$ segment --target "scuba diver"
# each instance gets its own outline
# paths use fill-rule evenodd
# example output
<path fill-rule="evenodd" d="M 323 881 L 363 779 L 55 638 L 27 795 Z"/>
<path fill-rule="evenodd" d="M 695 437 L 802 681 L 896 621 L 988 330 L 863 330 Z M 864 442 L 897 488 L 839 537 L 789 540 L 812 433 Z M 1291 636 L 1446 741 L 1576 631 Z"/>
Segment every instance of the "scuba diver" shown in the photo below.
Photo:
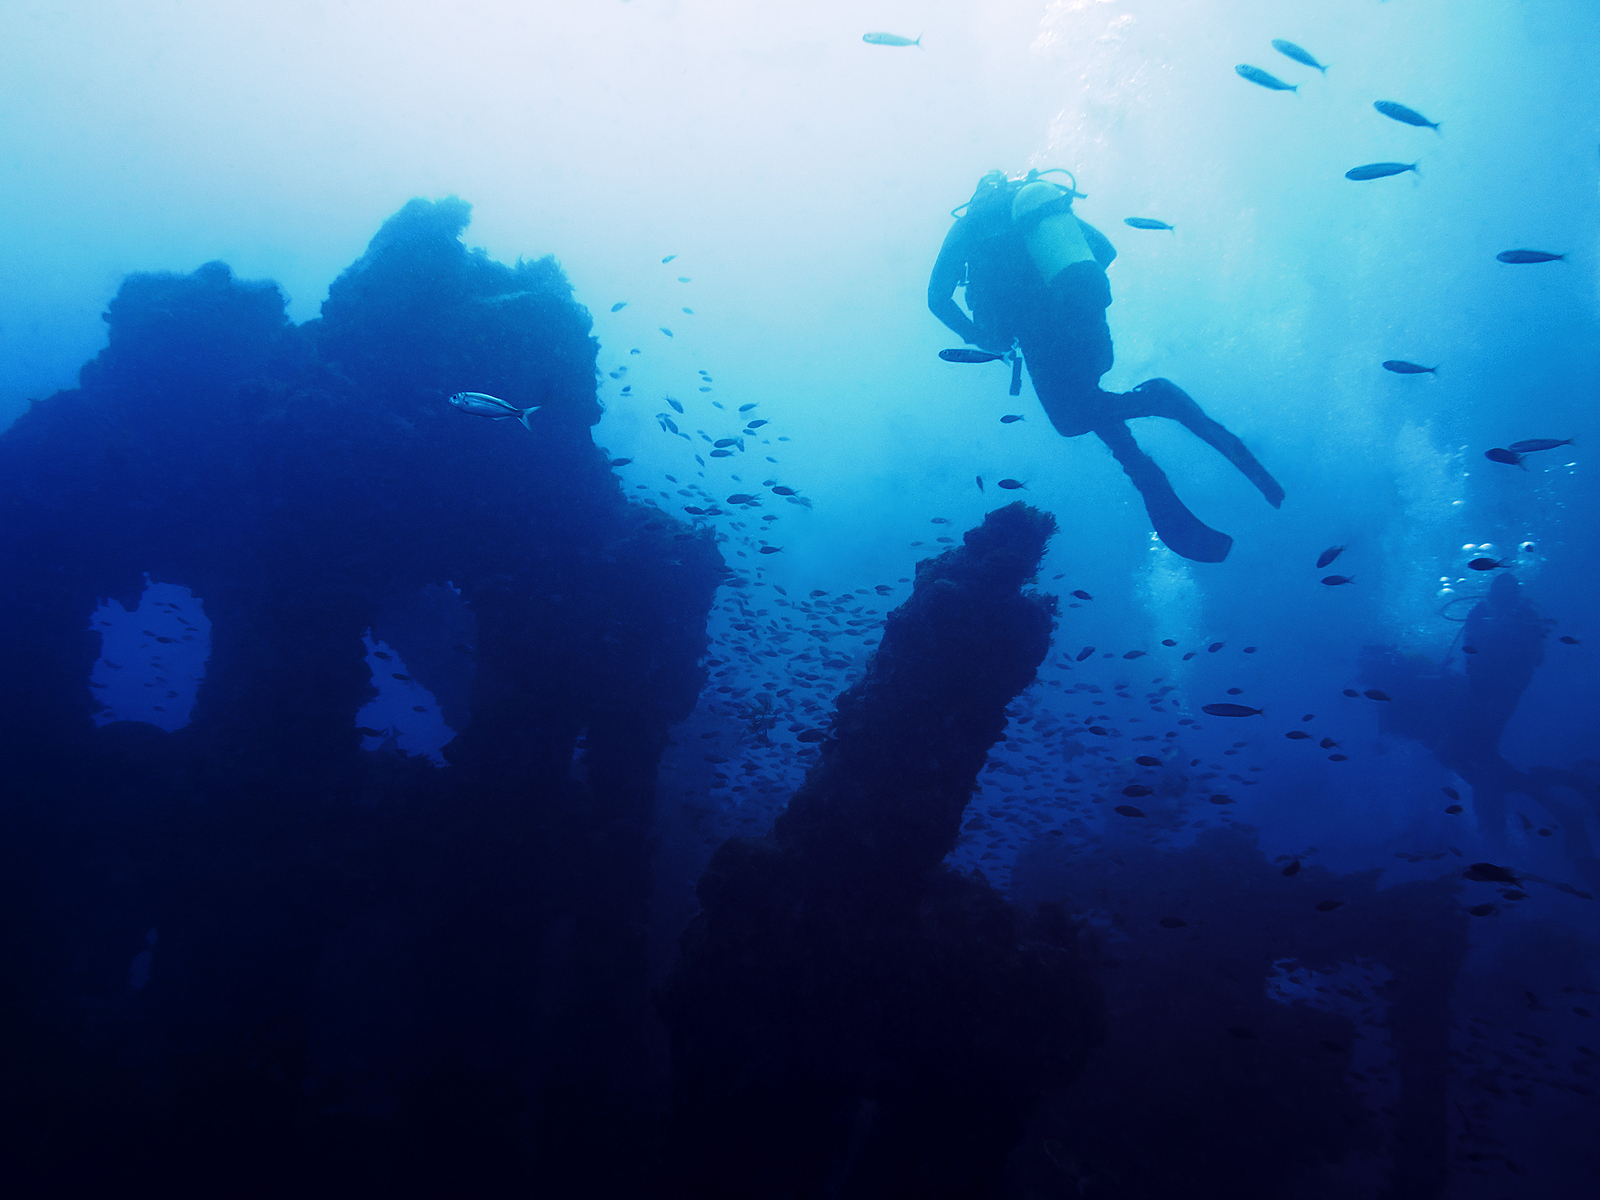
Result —
<path fill-rule="evenodd" d="M 1126 423 L 1137 417 L 1158 416 L 1176 420 L 1220 452 L 1250 480 L 1276 509 L 1285 492 L 1237 437 L 1206 415 L 1194 400 L 1169 380 L 1156 377 L 1120 394 L 1101 390 L 1098 379 L 1114 365 L 1113 348 L 1105 313 L 1112 299 L 1105 271 L 1117 254 L 1107 237 L 1072 213 L 1072 200 L 1082 197 L 1070 172 L 1054 169 L 1013 180 L 998 170 L 985 175 L 945 239 L 931 275 L 927 299 L 932 313 L 966 342 L 1001 357 L 1020 353 L 1051 425 L 1065 438 L 1092 432 L 1104 442 L 1139 491 L 1158 536 L 1173 551 L 1196 562 L 1222 562 L 1232 545 L 1232 538 L 1205 525 L 1182 504 L 1161 468 L 1140 449 Z M 1060 172 L 1072 180 L 1071 188 L 1044 180 L 1042 175 Z M 955 289 L 964 284 L 969 317 L 953 298 Z"/>

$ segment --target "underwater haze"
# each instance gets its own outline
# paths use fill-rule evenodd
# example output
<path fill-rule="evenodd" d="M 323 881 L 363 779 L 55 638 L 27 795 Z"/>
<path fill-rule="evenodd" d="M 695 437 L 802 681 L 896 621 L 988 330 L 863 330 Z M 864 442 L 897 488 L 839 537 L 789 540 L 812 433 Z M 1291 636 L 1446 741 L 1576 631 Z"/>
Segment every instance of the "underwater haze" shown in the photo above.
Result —
<path fill-rule="evenodd" d="M 5 1126 L 30 1195 L 337 1195 L 1506 1199 L 1600 1194 L 1600 565 L 1600 491 L 1585 470 L 1600 428 L 1600 9 L 1590 0 L 1238 0 L 893 0 L 883 3 L 62 3 L 0 12 L 0 531 L 7 957 Z M 1113 352 L 1076 392 L 1100 317 L 1061 282 L 1103 275 Z M 1089 229 L 1059 275 L 1037 238 L 1065 213 Z M 984 337 L 940 324 L 937 258 Z M 1037 180 L 1073 184 L 1034 225 L 1014 199 Z M 985 309 L 1016 267 L 1017 331 Z M 1195 520 L 1228 537 L 1208 556 L 1174 531 Z M 1203 410 L 1150 401 L 1165 378 Z"/>

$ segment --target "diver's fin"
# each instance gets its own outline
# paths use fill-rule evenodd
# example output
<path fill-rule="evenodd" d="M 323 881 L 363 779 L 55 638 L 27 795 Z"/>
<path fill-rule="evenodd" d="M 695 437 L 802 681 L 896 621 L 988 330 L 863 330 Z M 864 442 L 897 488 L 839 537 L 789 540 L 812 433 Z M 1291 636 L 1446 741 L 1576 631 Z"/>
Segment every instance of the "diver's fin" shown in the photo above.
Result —
<path fill-rule="evenodd" d="M 1248 449 L 1239 438 L 1206 414 L 1187 393 L 1167 379 L 1156 378 L 1137 385 L 1129 397 L 1138 396 L 1134 406 L 1141 410 L 1138 415 L 1160 416 L 1176 420 L 1221 453 L 1255 485 L 1274 508 L 1280 507 L 1285 497 L 1285 491 Z"/>
<path fill-rule="evenodd" d="M 1161 541 L 1181 557 L 1200 562 L 1222 562 L 1231 549 L 1232 538 L 1207 526 L 1191 513 L 1176 495 L 1163 471 L 1139 447 L 1125 424 L 1118 423 L 1097 427 L 1094 431 L 1108 447 L 1140 493 L 1154 528 Z"/>

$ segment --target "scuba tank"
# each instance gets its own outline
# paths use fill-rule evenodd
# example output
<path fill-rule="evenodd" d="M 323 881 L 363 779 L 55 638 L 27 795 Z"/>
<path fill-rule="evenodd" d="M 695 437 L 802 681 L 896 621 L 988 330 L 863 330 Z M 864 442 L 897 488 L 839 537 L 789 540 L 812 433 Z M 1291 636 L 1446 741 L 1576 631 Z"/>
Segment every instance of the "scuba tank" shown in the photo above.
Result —
<path fill-rule="evenodd" d="M 1077 262 L 1095 259 L 1072 208 L 1073 191 L 1042 180 L 1034 180 L 1019 188 L 1011 202 L 1012 225 L 1022 234 L 1025 246 L 1042 280 L 1047 284 L 1063 269 Z"/>

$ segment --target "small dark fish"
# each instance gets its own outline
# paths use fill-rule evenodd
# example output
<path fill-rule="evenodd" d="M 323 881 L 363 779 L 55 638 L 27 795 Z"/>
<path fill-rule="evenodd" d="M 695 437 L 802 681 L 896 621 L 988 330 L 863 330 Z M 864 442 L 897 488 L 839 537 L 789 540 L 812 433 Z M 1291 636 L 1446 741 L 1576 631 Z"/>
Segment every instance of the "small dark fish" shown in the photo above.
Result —
<path fill-rule="evenodd" d="M 1527 470 L 1522 465 L 1523 455 L 1508 449 L 1496 447 L 1484 452 L 1484 457 L 1494 462 L 1509 465 L 1515 465 Z"/>
<path fill-rule="evenodd" d="M 1472 881 L 1508 884 L 1514 886 L 1520 885 L 1521 880 L 1511 869 L 1486 862 L 1481 862 L 1473 864 L 1463 872 L 1463 877 Z"/>
<path fill-rule="evenodd" d="M 428 711 L 425 706 L 417 705 L 412 707 L 412 711 L 419 713 L 425 713 Z"/>
<path fill-rule="evenodd" d="M 1575 444 L 1576 439 L 1530 439 L 1511 443 L 1508 449 L 1521 453 L 1530 453 L 1552 449 Z"/>
<path fill-rule="evenodd" d="M 617 302 L 611 306 L 610 312 L 614 313 L 619 311 L 626 306 L 627 302 Z"/>
<path fill-rule="evenodd" d="M 1092 646 L 1086 646 L 1075 656 L 1075 661 L 1080 662 L 1084 661 L 1094 654 L 1096 648 Z"/>
<path fill-rule="evenodd" d="M 1233 798 L 1225 794 L 1217 794 L 1209 797 L 1209 802 L 1215 805 L 1221 806 L 1234 803 Z"/>
<path fill-rule="evenodd" d="M 1581 644 L 1580 639 L 1567 635 L 1563 635 L 1558 640 L 1564 644 L 1573 645 L 1577 645 Z"/>
<path fill-rule="evenodd" d="M 681 414 L 685 412 L 681 403 L 669 396 L 664 398 L 667 404 L 677 412 Z"/>
<path fill-rule="evenodd" d="M 1393 699 L 1386 693 L 1377 689 L 1368 689 L 1363 691 L 1362 695 L 1371 700 L 1383 702 L 1389 702 Z"/>
<path fill-rule="evenodd" d="M 1360 693 L 1356 689 L 1344 688 L 1342 694 L 1348 697 L 1355 698 L 1359 697 Z"/>
<path fill-rule="evenodd" d="M 1312 735 L 1301 730 L 1291 730 L 1286 733 L 1285 737 L 1291 739 L 1302 740 L 1309 739 Z"/>
<path fill-rule="evenodd" d="M 1418 163 L 1407 164 L 1391 162 L 1378 162 L 1355 167 L 1345 173 L 1345 178 L 1356 181 L 1367 181 L 1396 175 L 1408 172 L 1417 172 Z"/>
<path fill-rule="evenodd" d="M 1137 764 L 1148 767 L 1160 766 L 1163 761 L 1152 756 L 1137 756 L 1134 760 Z"/>
<path fill-rule="evenodd" d="M 678 281 L 683 283 L 687 283 L 691 281 L 691 277 L 678 277 Z"/>
<path fill-rule="evenodd" d="M 1141 818 L 1145 816 L 1144 812 L 1136 807 L 1131 805 L 1118 805 L 1113 810 L 1120 815 L 1132 818 Z"/>
<path fill-rule="evenodd" d="M 1175 231 L 1175 226 L 1156 219 L 1137 217 L 1124 218 L 1124 224 L 1137 229 L 1148 230 L 1166 230 Z"/>
<path fill-rule="evenodd" d="M 1026 485 L 1022 482 L 1012 479 L 1003 479 L 997 482 L 999 487 L 1006 490 L 1016 490 L 1025 488 Z"/>
<path fill-rule="evenodd" d="M 759 502 L 759 498 L 751 494 L 738 493 L 729 496 L 725 502 L 735 505 L 742 505 L 755 504 Z"/>
<path fill-rule="evenodd" d="M 1440 789 L 1450 799 L 1459 801 L 1461 798 L 1459 793 L 1453 788 L 1447 786 Z"/>
<path fill-rule="evenodd" d="M 1329 912 L 1343 906 L 1345 902 L 1338 900 L 1325 900 L 1318 903 L 1315 907 L 1316 911 L 1323 912 Z"/>
<path fill-rule="evenodd" d="M 1460 815 L 1464 810 L 1463 806 L 1459 804 L 1452 804 L 1443 811 L 1447 814 L 1454 815 Z"/>
<path fill-rule="evenodd" d="M 1495 912 L 1495 905 L 1492 903 L 1483 903 L 1472 906 L 1467 910 L 1470 915 L 1477 917 L 1483 917 L 1491 915 Z"/>
<path fill-rule="evenodd" d="M 1321 64 L 1307 51 L 1295 44 L 1282 39 L 1272 39 L 1271 46 L 1280 53 L 1302 64 L 1316 69 L 1325 74 L 1327 69 L 1326 65 Z"/>
<path fill-rule="evenodd" d="M 1345 548 L 1344 544 L 1326 549 L 1320 554 L 1316 562 L 1316 568 L 1325 568 L 1338 558 Z"/>
<path fill-rule="evenodd" d="M 1076 599 L 1087 601 L 1093 601 L 1093 596 L 1082 589 L 1075 590 L 1071 593 Z"/>
<path fill-rule="evenodd" d="M 1379 113 L 1394 120 L 1414 126 L 1431 128 L 1437 131 L 1440 123 L 1430 121 L 1413 109 L 1393 101 L 1376 101 L 1373 106 Z"/>
<path fill-rule="evenodd" d="M 862 41 L 869 44 L 896 47 L 920 46 L 921 34 L 915 39 L 909 39 L 899 35 L 885 32 L 870 32 L 863 35 Z"/>
<path fill-rule="evenodd" d="M 630 465 L 634 460 L 630 458 L 618 458 L 610 460 L 609 465 L 614 468 Z"/>
<path fill-rule="evenodd" d="M 1211 653 L 1217 652 L 1224 647 L 1226 643 L 1221 641 L 1212 643 L 1207 647 L 1207 651 Z"/>
<path fill-rule="evenodd" d="M 797 494 L 794 489 L 781 485 L 772 487 L 774 494 L 787 497 L 795 496 Z"/>
<path fill-rule="evenodd" d="M 977 486 L 981 493 L 985 491 L 984 482 L 982 476 L 976 476 L 975 478 Z"/>
<path fill-rule="evenodd" d="M 1430 373 L 1437 374 L 1438 366 L 1430 368 L 1421 366 L 1417 364 L 1402 360 L 1385 360 L 1381 365 L 1385 370 L 1398 374 L 1415 374 Z"/>
<path fill-rule="evenodd" d="M 946 362 L 970 364 L 983 363 L 1002 360 L 1004 355 L 981 350 L 966 348 L 953 348 L 940 351 L 938 356 Z"/>
<path fill-rule="evenodd" d="M 1564 260 L 1566 255 L 1528 249 L 1516 249 L 1502 252 L 1496 255 L 1497 260 L 1503 263 L 1514 264 L 1533 264 Z"/>
<path fill-rule="evenodd" d="M 1292 877 L 1299 873 L 1301 866 L 1300 860 L 1296 859 L 1282 869 L 1281 874 L 1286 877 Z"/>
<path fill-rule="evenodd" d="M 1024 420 L 1023 415 L 1005 415 L 1000 418 L 1001 423 L 1008 424 L 1015 423 Z"/>
<path fill-rule="evenodd" d="M 1486 557 L 1472 559 L 1467 565 L 1471 570 L 1484 571 L 1507 568 L 1513 565 L 1515 560 L 1510 558 L 1499 561 Z"/>
<path fill-rule="evenodd" d="M 766 419 L 753 419 L 746 424 L 746 429 L 752 431 L 760 428 L 771 422 Z"/>
<path fill-rule="evenodd" d="M 804 743 L 819 743 L 825 741 L 827 737 L 826 731 L 821 729 L 807 729 L 796 734 L 796 741 Z"/>
<path fill-rule="evenodd" d="M 1341 575 L 1329 575 L 1321 578 L 1321 583 L 1328 586 L 1337 586 L 1353 584 L 1355 578 Z"/>
<path fill-rule="evenodd" d="M 1239 695 L 1243 693 L 1243 689 L 1238 687 L 1231 687 L 1227 689 L 1227 694 L 1232 695 Z"/>
<path fill-rule="evenodd" d="M 1329 760 L 1332 761 L 1341 762 L 1348 761 L 1348 756 L 1341 754 L 1328 755 Z"/>
<path fill-rule="evenodd" d="M 1341 744 L 1335 739 L 1324 737 L 1319 744 L 1321 749 L 1330 749 L 1338 747 Z"/>
<path fill-rule="evenodd" d="M 668 327 L 658 327 L 659 331 L 669 338 L 673 338 L 673 333 Z"/>
<path fill-rule="evenodd" d="M 1163 927 L 1169 929 L 1174 929 L 1186 927 L 1188 923 L 1182 919 L 1174 916 L 1168 916 L 1160 919 L 1158 923 Z"/>
<path fill-rule="evenodd" d="M 1122 790 L 1122 794 L 1133 798 L 1147 796 L 1153 794 L 1153 789 L 1141 784 L 1132 784 L 1125 786 Z"/>
<path fill-rule="evenodd" d="M 1161 645 L 1168 647 L 1175 647 L 1177 644 L 1176 640 L 1172 639 L 1163 639 Z"/>
<path fill-rule="evenodd" d="M 758 407 L 759 402 L 752 402 L 739 406 L 738 412 L 743 413 L 750 411 L 757 407 Z"/>
<path fill-rule="evenodd" d="M 714 447 L 720 449 L 739 444 L 739 439 L 733 438 L 718 439 L 714 443 Z"/>
<path fill-rule="evenodd" d="M 1145 656 L 1147 652 L 1140 650 L 1131 650 L 1124 653 L 1122 657 L 1126 660 L 1131 660 Z"/>
<path fill-rule="evenodd" d="M 1236 73 L 1241 77 L 1260 86 L 1273 90 L 1297 92 L 1298 86 L 1285 83 L 1269 73 L 1257 67 L 1243 64 L 1235 66 Z"/>
<path fill-rule="evenodd" d="M 1209 715 L 1223 717 L 1244 717 L 1263 714 L 1265 710 L 1232 703 L 1213 703 L 1202 706 L 1202 711 Z"/>
<path fill-rule="evenodd" d="M 1182 657 L 1182 661 L 1187 661 L 1196 656 L 1197 652 L 1195 651 L 1187 651 Z"/>
<path fill-rule="evenodd" d="M 670 255 L 663 257 L 661 261 L 664 264 L 669 263 L 677 257 L 677 254 L 670 254 Z"/>
<path fill-rule="evenodd" d="M 760 548 L 760 553 L 765 554 L 772 554 L 780 552 L 782 548 L 769 545 L 765 545 Z"/>

